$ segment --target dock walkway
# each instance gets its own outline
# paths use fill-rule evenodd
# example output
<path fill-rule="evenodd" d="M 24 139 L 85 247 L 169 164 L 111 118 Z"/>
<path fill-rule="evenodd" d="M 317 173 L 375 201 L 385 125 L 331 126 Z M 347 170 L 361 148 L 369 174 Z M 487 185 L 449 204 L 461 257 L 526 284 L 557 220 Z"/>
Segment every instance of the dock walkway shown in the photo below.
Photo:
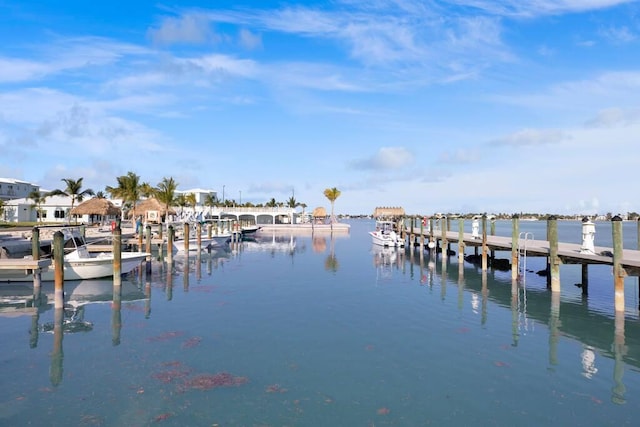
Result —
<path fill-rule="evenodd" d="M 584 263 L 613 265 L 613 248 L 595 246 L 595 254 L 582 253 L 580 244 L 558 242 L 558 257 L 566 264 Z M 524 239 L 518 239 L 519 249 L 525 251 L 528 256 L 541 256 L 546 257 L 550 256 L 551 250 L 550 242 L 546 240 Z M 621 264 L 629 274 L 637 275 L 640 270 L 640 250 L 623 249 Z M 512 237 L 486 235 L 486 244 L 489 250 L 504 251 L 512 252 Z M 447 231 L 444 235 L 440 232 L 434 232 L 433 239 L 442 241 L 445 236 L 448 243 L 459 243 L 459 231 Z M 463 242 L 466 247 L 482 247 L 482 238 L 475 237 L 470 233 L 463 233 Z M 430 232 L 422 232 L 427 240 L 430 236 Z M 412 233 L 420 236 L 420 232 Z"/>

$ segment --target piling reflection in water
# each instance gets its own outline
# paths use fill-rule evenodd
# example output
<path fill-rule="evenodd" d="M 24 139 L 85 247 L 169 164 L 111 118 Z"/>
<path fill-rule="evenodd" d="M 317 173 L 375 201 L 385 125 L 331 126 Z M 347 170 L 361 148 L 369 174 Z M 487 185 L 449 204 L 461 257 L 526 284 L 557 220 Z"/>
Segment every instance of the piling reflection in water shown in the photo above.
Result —
<path fill-rule="evenodd" d="M 458 307 L 461 308 L 464 298 L 463 288 L 471 292 L 471 306 L 474 312 L 480 314 L 480 325 L 486 324 L 488 313 L 488 302 L 492 301 L 504 306 L 510 306 L 512 314 L 512 346 L 516 347 L 527 334 L 535 332 L 535 321 L 549 326 L 548 351 L 548 360 L 551 367 L 559 365 L 558 347 L 563 336 L 573 338 L 582 342 L 583 348 L 579 361 L 585 378 L 592 379 L 598 374 L 597 363 L 598 355 L 611 358 L 614 362 L 611 396 L 611 402 L 618 404 L 626 404 L 626 388 L 623 381 L 626 363 L 632 365 L 636 370 L 640 368 L 640 325 L 633 323 L 634 334 L 625 333 L 625 312 L 611 310 L 611 315 L 590 309 L 586 295 L 577 303 L 570 301 L 561 301 L 562 296 L 561 292 L 551 292 L 545 288 L 528 288 L 523 281 L 512 280 L 510 284 L 499 277 L 492 277 L 492 288 L 488 287 L 488 275 L 491 271 L 478 271 L 478 267 L 459 264 L 457 281 L 458 291 Z M 442 262 L 440 271 L 433 271 L 433 275 L 441 275 L 440 285 L 445 288 L 451 284 L 447 278 L 448 263 Z M 407 256 L 408 262 L 415 263 L 423 268 L 420 256 Z M 634 343 L 627 342 L 629 335 L 634 337 Z M 446 289 L 442 289 L 441 296 L 446 298 Z M 543 314 L 545 304 L 548 308 L 547 315 Z M 569 322 L 562 321 L 569 318 Z"/>

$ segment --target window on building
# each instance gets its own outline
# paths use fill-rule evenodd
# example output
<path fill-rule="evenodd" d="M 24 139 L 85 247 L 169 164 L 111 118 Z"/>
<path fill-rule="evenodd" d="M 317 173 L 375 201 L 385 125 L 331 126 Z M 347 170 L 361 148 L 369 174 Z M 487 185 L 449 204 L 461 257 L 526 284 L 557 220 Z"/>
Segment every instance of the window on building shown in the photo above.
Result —
<path fill-rule="evenodd" d="M 65 218 L 65 214 L 64 210 L 60 209 L 56 209 L 54 212 L 54 218 L 59 219 L 63 219 Z"/>

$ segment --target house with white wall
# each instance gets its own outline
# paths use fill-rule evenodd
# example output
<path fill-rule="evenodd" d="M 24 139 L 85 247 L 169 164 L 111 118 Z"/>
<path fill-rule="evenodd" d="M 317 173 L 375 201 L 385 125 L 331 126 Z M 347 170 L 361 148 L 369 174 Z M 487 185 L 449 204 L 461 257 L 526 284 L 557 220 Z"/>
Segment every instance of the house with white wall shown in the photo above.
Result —
<path fill-rule="evenodd" d="M 30 193 L 34 191 L 39 191 L 39 186 L 28 182 L 15 179 L 7 178 L 0 178 L 0 200 L 6 201 L 14 199 L 27 198 Z"/>

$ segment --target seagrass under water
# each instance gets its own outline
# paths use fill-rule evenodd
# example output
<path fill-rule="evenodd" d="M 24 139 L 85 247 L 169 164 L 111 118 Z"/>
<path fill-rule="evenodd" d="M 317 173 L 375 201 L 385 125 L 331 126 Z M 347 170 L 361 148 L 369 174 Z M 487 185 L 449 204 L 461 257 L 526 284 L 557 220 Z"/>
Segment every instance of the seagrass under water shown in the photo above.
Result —
<path fill-rule="evenodd" d="M 124 280 L 121 306 L 112 303 L 110 281 L 68 284 L 67 300 L 80 301 L 80 307 L 66 312 L 65 333 L 53 333 L 54 309 L 47 303 L 35 314 L 0 318 L 1 356 L 0 425 L 205 426 L 533 425 L 634 425 L 640 393 L 640 353 L 637 308 L 637 278 L 627 278 L 627 315 L 614 317 L 610 267 L 590 268 L 590 297 L 586 301 L 573 284 L 580 281 L 580 267 L 561 267 L 562 294 L 555 302 L 535 271 L 543 268 L 544 259 L 529 259 L 525 286 L 512 287 L 509 272 L 483 272 L 465 262 L 461 276 L 455 255 L 447 262 L 414 252 L 383 251 L 372 246 L 367 232 L 375 226 L 370 220 L 353 220 L 350 235 L 334 236 L 261 235 L 257 242 L 246 242 L 234 251 L 175 258 L 175 266 L 156 260 L 149 278 L 142 271 Z"/>

